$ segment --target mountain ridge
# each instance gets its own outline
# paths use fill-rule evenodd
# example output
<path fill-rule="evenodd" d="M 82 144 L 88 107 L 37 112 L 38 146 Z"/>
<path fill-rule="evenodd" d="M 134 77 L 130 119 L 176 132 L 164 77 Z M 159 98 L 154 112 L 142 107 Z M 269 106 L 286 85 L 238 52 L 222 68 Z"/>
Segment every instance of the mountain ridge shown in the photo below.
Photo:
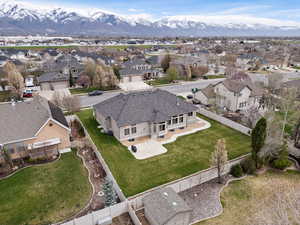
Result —
<path fill-rule="evenodd" d="M 147 36 L 152 37 L 175 36 L 253 36 L 300 36 L 300 23 L 292 21 L 283 21 L 265 18 L 256 18 L 248 16 L 233 15 L 183 16 L 173 16 L 165 17 L 152 21 L 139 16 L 131 15 L 127 16 L 115 14 L 98 9 L 88 10 L 77 10 L 60 7 L 56 8 L 40 8 L 35 5 L 28 5 L 13 1 L 7 2 L 0 1 L 0 35 L 32 35 L 36 34 L 43 35 L 70 35 L 103 36 Z"/>

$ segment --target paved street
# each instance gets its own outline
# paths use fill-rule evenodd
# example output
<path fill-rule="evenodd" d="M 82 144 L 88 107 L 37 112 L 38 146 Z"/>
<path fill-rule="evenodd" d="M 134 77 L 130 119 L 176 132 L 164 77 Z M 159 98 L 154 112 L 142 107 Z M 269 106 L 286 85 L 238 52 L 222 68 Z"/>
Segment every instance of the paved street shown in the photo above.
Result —
<path fill-rule="evenodd" d="M 170 92 L 176 94 L 191 92 L 192 87 L 193 88 L 197 88 L 201 89 L 206 87 L 210 84 L 214 84 L 223 80 L 225 79 L 215 79 L 211 80 L 204 80 L 192 82 L 186 82 L 182 84 L 178 84 L 167 86 L 160 87 L 160 89 L 162 89 Z M 94 96 L 90 97 L 86 95 L 80 97 L 81 106 L 82 108 L 89 107 L 105 100 L 117 95 L 121 93 L 123 91 L 115 91 L 113 92 L 105 92 L 103 95 L 99 96 Z"/>

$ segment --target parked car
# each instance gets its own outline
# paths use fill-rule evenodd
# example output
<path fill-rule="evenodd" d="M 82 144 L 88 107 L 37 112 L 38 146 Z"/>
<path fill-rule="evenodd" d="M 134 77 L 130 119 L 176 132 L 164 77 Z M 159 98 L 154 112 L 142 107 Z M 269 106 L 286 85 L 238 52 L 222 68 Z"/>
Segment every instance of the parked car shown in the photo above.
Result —
<path fill-rule="evenodd" d="M 193 95 L 187 95 L 187 99 L 193 99 Z"/>
<path fill-rule="evenodd" d="M 89 91 L 88 96 L 98 96 L 103 94 L 103 92 L 99 90 L 95 90 L 95 91 L 90 92 Z"/>
<path fill-rule="evenodd" d="M 33 91 L 29 89 L 28 89 L 24 91 L 23 94 L 23 98 L 29 98 L 33 97 Z"/>
<path fill-rule="evenodd" d="M 196 99 L 193 99 L 192 103 L 197 105 L 200 104 L 202 103 L 198 100 Z"/>

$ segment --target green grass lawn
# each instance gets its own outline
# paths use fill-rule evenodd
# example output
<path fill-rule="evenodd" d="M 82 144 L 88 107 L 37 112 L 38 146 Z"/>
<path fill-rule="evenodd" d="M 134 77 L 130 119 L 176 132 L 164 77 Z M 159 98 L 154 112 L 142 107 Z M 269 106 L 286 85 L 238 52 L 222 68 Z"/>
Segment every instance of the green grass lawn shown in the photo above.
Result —
<path fill-rule="evenodd" d="M 216 79 L 225 78 L 225 75 L 206 75 L 207 79 Z"/>
<path fill-rule="evenodd" d="M 78 94 L 86 94 L 93 91 L 98 90 L 105 91 L 114 90 L 118 89 L 116 87 L 112 88 L 101 88 L 95 87 L 92 87 L 88 88 L 71 88 L 69 89 L 71 94 L 73 95 Z"/>
<path fill-rule="evenodd" d="M 171 82 L 169 80 L 161 78 L 162 79 L 157 79 L 150 81 L 147 82 L 147 84 L 154 86 L 162 85 L 166 84 L 170 84 Z"/>
<path fill-rule="evenodd" d="M 36 166 L 25 169 L 17 173 L 11 177 L 0 181 L 0 224 L 6 225 L 37 224 L 48 224 L 66 219 L 76 213 L 85 206 L 88 202 L 92 193 L 92 189 L 88 180 L 88 173 L 80 160 L 76 155 L 75 150 L 71 153 L 67 153 L 62 155 L 60 160 L 52 163 L 40 166 Z"/>
<path fill-rule="evenodd" d="M 144 160 L 138 160 L 120 143 L 113 137 L 101 133 L 99 129 L 97 128 L 98 124 L 92 115 L 92 110 L 84 110 L 77 114 L 87 129 L 91 137 L 94 141 L 124 193 L 127 196 L 131 196 L 157 186 L 183 177 L 199 171 L 205 169 L 209 168 L 209 159 L 216 143 L 219 138 L 226 138 L 229 158 L 232 159 L 250 152 L 250 137 L 242 134 L 221 124 L 206 118 L 207 121 L 211 122 L 212 127 L 194 134 L 189 135 L 178 138 L 176 142 L 165 145 L 168 150 L 166 154 Z"/>
<path fill-rule="evenodd" d="M 224 212 L 219 216 L 215 218 L 211 219 L 195 224 L 196 225 L 231 225 L 235 224 L 244 225 L 250 225 L 249 221 L 252 221 L 252 216 L 255 216 L 259 211 L 264 209 L 264 207 L 268 207 L 268 199 L 273 199 L 273 195 L 279 189 L 276 187 L 284 186 L 284 188 L 288 184 L 295 188 L 295 190 L 300 190 L 300 173 L 295 171 L 279 172 L 270 171 L 266 173 L 258 176 L 252 176 L 247 178 L 240 181 L 233 181 L 229 186 L 225 188 L 221 195 L 221 201 L 224 208 Z"/>

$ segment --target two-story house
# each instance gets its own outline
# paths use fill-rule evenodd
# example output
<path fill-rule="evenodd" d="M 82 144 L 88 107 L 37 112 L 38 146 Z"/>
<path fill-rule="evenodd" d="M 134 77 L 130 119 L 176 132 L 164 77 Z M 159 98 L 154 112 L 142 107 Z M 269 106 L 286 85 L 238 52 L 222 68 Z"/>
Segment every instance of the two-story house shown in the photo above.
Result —
<path fill-rule="evenodd" d="M 120 73 L 121 80 L 120 81 L 121 83 L 132 82 L 136 82 L 145 80 L 154 79 L 155 79 L 161 76 L 160 70 L 153 68 L 151 64 L 148 64 L 145 60 L 141 59 L 133 59 L 135 60 L 128 61 L 123 64 Z"/>

